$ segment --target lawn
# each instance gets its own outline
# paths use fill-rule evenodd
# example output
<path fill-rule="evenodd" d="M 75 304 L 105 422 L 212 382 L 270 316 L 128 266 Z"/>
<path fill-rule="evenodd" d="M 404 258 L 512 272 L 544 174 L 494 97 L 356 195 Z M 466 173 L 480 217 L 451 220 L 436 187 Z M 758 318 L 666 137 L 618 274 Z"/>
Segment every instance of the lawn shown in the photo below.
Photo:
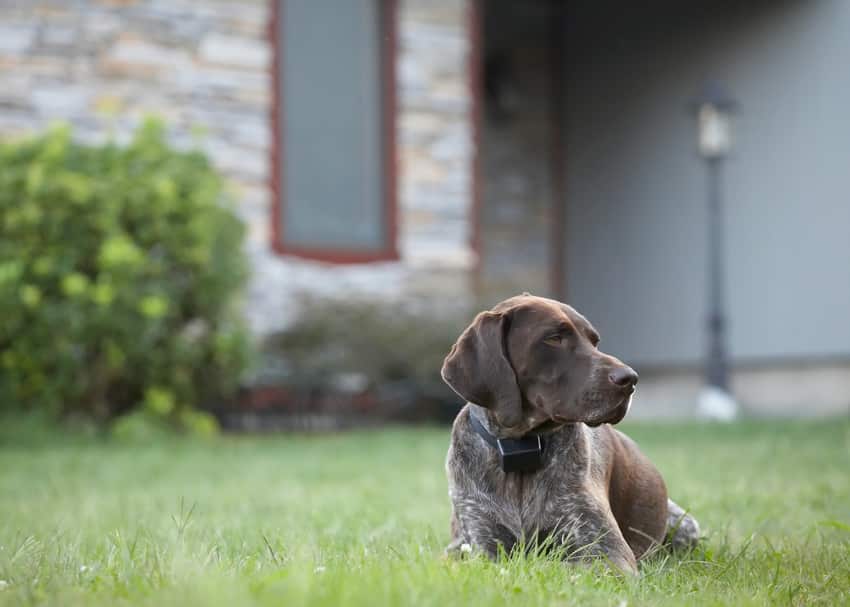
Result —
<path fill-rule="evenodd" d="M 664 472 L 672 496 L 698 516 L 708 537 L 701 549 L 683 557 L 658 559 L 644 566 L 640 579 L 626 580 L 598 568 L 581 568 L 532 557 L 517 557 L 501 562 L 444 560 L 440 553 L 447 541 L 449 509 L 443 465 L 448 435 L 447 428 L 394 429 L 322 436 L 223 437 L 210 442 L 172 441 L 132 445 L 59 437 L 34 442 L 6 437 L 0 458 L 0 605 L 39 604 L 74 605 L 482 605 L 580 605 L 850 604 L 850 423 L 847 419 L 818 422 L 751 422 L 730 426 L 625 424 L 625 428 Z"/>

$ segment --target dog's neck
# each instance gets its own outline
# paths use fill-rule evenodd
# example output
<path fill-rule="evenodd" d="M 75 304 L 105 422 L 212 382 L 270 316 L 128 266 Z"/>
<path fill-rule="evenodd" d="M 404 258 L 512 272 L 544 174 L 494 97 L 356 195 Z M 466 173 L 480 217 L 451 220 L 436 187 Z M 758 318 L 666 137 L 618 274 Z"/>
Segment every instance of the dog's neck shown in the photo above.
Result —
<path fill-rule="evenodd" d="M 545 435 L 556 431 L 568 426 L 574 426 L 574 424 L 556 424 L 545 418 L 536 418 L 532 416 L 524 417 L 520 424 L 514 427 L 506 428 L 499 423 L 495 415 L 491 410 L 474 403 L 470 402 L 470 415 L 474 415 L 489 433 L 496 438 L 510 438 L 517 439 L 536 434 Z"/>

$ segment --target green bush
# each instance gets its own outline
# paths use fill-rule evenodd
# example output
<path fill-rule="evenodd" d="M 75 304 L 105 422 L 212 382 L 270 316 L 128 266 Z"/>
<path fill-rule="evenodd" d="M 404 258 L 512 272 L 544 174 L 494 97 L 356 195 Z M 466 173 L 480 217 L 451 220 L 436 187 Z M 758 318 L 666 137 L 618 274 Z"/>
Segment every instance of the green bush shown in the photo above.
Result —
<path fill-rule="evenodd" d="M 140 128 L 129 145 L 88 146 L 73 142 L 67 128 L 56 128 L 38 139 L 0 144 L 0 410 L 44 410 L 58 416 L 80 416 L 104 423 L 124 413 L 146 414 L 176 428 L 209 430 L 209 422 L 193 407 L 223 397 L 234 388 L 247 358 L 247 341 L 234 302 L 247 273 L 242 247 L 243 229 L 235 215 L 222 204 L 222 182 L 201 153 L 176 151 L 167 145 L 161 125 L 150 121 Z"/>

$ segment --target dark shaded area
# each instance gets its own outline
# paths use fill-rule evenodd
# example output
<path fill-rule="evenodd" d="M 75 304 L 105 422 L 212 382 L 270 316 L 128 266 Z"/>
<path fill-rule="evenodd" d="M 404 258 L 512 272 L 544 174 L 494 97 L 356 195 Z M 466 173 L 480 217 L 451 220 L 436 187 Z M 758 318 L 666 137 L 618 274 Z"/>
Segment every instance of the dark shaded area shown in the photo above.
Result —
<path fill-rule="evenodd" d="M 420 309 L 378 300 L 311 300 L 303 303 L 300 314 L 289 327 L 269 337 L 263 346 L 263 366 L 241 391 L 235 402 L 212 409 L 225 429 L 251 431 L 294 430 L 330 430 L 392 422 L 412 423 L 430 421 L 449 424 L 461 406 L 461 400 L 440 378 L 441 363 L 465 324 L 465 316 Z"/>

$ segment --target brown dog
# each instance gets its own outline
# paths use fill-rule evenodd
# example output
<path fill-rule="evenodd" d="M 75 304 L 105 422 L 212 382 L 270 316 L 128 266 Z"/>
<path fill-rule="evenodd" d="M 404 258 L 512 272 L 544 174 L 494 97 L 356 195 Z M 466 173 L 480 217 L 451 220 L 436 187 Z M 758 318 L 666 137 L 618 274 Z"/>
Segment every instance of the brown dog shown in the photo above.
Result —
<path fill-rule="evenodd" d="M 654 546 L 662 543 L 669 530 L 673 545 L 693 545 L 700 537 L 696 521 L 669 499 L 660 473 L 629 438 L 611 427 L 627 414 L 638 377 L 632 368 L 598 349 L 599 335 L 588 321 L 571 307 L 556 301 L 524 294 L 509 299 L 478 315 L 452 348 L 443 365 L 442 378 L 468 402 L 455 421 L 446 464 L 453 510 L 451 551 L 471 549 L 496 557 L 500 548 L 510 551 L 516 544 L 535 545 L 541 541 L 560 547 L 567 558 L 605 557 L 622 571 L 636 573 L 638 560 Z"/>

